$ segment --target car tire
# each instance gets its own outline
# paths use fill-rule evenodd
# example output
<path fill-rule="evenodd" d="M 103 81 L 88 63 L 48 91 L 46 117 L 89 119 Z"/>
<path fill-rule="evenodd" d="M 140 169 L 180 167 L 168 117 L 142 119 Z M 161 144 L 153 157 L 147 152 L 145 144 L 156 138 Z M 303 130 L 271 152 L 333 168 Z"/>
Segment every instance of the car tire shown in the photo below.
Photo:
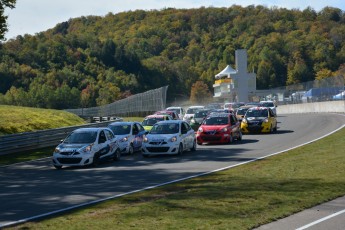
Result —
<path fill-rule="evenodd" d="M 99 165 L 100 157 L 98 153 L 95 153 L 94 157 L 93 158 L 92 166 L 94 166 L 94 167 Z"/>
<path fill-rule="evenodd" d="M 183 145 L 184 144 L 180 143 L 178 151 L 178 155 L 182 155 L 183 153 Z"/>
<path fill-rule="evenodd" d="M 113 161 L 114 160 L 115 161 L 119 161 L 121 157 L 121 151 L 119 149 L 118 147 L 114 153 Z"/>
<path fill-rule="evenodd" d="M 191 149 L 192 152 L 196 151 L 197 145 L 196 147 L 197 143 L 196 145 L 196 140 L 194 140 L 193 143 L 193 145 Z"/>
<path fill-rule="evenodd" d="M 230 133 L 229 140 L 229 142 L 227 143 L 232 144 L 233 142 L 233 137 L 232 133 Z"/>
<path fill-rule="evenodd" d="M 240 130 L 238 136 L 237 140 L 240 141 L 242 140 L 242 132 Z"/>
<path fill-rule="evenodd" d="M 54 165 L 55 169 L 59 170 L 62 169 L 62 166 Z"/>
<path fill-rule="evenodd" d="M 133 144 L 130 144 L 128 153 L 130 154 L 128 155 L 133 155 L 134 153 L 134 149 Z"/>

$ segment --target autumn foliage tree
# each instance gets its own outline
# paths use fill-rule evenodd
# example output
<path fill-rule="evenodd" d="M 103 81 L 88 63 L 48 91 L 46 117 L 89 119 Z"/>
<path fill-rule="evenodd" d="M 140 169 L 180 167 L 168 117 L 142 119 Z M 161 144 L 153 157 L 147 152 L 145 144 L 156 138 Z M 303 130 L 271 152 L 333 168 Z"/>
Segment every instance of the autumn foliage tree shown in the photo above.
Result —
<path fill-rule="evenodd" d="M 191 90 L 191 92 L 190 101 L 196 104 L 206 104 L 212 101 L 212 95 L 207 85 L 202 81 L 197 81 L 192 85 Z"/>

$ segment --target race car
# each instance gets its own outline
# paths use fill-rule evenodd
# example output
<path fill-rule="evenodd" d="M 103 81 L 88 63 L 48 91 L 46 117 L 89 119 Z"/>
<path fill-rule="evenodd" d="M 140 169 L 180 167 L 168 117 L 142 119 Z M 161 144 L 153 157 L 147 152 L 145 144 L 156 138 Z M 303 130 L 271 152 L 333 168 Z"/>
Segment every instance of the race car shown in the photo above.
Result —
<path fill-rule="evenodd" d="M 241 129 L 243 133 L 271 133 L 277 131 L 277 121 L 275 113 L 269 108 L 267 107 L 253 107 L 248 109 L 241 123 Z"/>
<path fill-rule="evenodd" d="M 55 149 L 53 153 L 52 161 L 53 165 L 56 169 L 60 169 L 64 166 L 81 166 L 92 165 L 96 166 L 102 161 L 111 159 L 116 161 L 120 159 L 121 154 L 119 146 L 113 133 L 110 129 L 104 127 L 102 128 L 80 128 L 75 130 L 68 135 Z"/>
<path fill-rule="evenodd" d="M 146 132 L 143 126 L 138 122 L 114 122 L 110 124 L 109 123 L 108 128 L 112 130 L 114 134 L 118 141 L 121 151 L 121 153 L 132 154 L 136 151 L 141 151 L 143 137 L 144 137 Z"/>
<path fill-rule="evenodd" d="M 187 122 L 180 120 L 170 120 L 168 121 L 161 121 L 157 123 L 153 126 L 151 130 L 146 136 L 143 143 L 142 149 L 142 153 L 143 157 L 147 157 L 153 155 L 176 154 L 180 155 L 186 150 L 196 151 L 196 140 L 194 131 Z"/>
<path fill-rule="evenodd" d="M 208 144 L 219 144 L 232 143 L 234 139 L 242 140 L 242 134 L 240 128 L 240 123 L 232 113 L 212 113 L 208 115 L 199 128 L 196 135 L 197 139 L 197 143 L 200 145 L 205 143 Z"/>

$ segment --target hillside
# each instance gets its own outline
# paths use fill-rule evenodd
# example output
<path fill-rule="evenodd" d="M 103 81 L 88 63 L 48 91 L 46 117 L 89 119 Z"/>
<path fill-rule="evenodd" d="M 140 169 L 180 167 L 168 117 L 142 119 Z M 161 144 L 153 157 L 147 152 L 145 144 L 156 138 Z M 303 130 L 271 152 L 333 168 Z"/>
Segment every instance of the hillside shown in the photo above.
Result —
<path fill-rule="evenodd" d="M 86 123 L 83 119 L 73 114 L 63 111 L 48 109 L 31 108 L 15 106 L 8 106 L 0 105 L 0 135 L 12 134 L 15 133 L 26 132 L 63 127 L 70 126 L 81 125 Z"/>
<path fill-rule="evenodd" d="M 301 11 L 281 8 L 267 8 L 263 6 L 253 6 L 243 7 L 234 5 L 228 8 L 169 9 L 147 11 L 139 10 L 115 14 L 109 13 L 103 17 L 95 16 L 84 16 L 60 23 L 50 30 L 33 35 L 19 36 L 0 45 L 0 104 L 6 104 L 59 109 L 89 107 L 106 104 L 125 97 L 169 84 L 168 100 L 184 95 L 189 96 L 192 84 L 199 80 L 207 84 L 211 92 L 215 74 L 228 64 L 235 66 L 234 54 L 236 49 L 247 49 L 248 57 L 248 69 L 257 72 L 257 89 L 265 89 L 318 79 L 344 73 L 345 53 L 345 13 L 339 9 L 327 7 L 318 13 L 310 8 Z"/>

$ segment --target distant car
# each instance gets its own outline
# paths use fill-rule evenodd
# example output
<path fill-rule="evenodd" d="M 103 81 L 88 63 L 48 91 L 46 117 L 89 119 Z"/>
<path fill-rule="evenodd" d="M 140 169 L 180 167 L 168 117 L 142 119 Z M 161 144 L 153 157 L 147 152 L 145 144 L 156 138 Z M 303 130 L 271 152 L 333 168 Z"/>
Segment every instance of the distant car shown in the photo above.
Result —
<path fill-rule="evenodd" d="M 150 115 L 146 116 L 142 122 L 142 125 L 146 131 L 150 131 L 154 124 L 155 124 L 160 121 L 170 120 L 174 120 L 173 119 L 170 115 L 165 114 L 161 114 L 161 115 L 156 114 L 154 115 Z"/>
<path fill-rule="evenodd" d="M 121 155 L 120 149 L 114 134 L 109 128 L 103 128 L 80 128 L 75 130 L 68 135 L 55 149 L 53 155 L 52 163 L 56 169 L 60 169 L 64 166 L 75 166 L 98 165 L 101 161 L 111 159 L 115 160 L 119 160 Z"/>
<path fill-rule="evenodd" d="M 189 124 L 191 124 L 190 125 L 194 131 L 197 131 L 199 127 L 203 121 L 208 115 L 212 110 L 210 109 L 201 109 L 203 110 L 198 110 L 192 117 Z"/>
<path fill-rule="evenodd" d="M 267 107 L 271 109 L 274 113 L 275 114 L 277 115 L 276 108 L 277 107 L 273 101 L 260 101 L 261 106 Z"/>
<path fill-rule="evenodd" d="M 178 154 L 180 155 L 186 150 L 196 151 L 196 139 L 194 131 L 187 122 L 180 120 L 171 120 L 169 121 L 162 121 L 157 123 L 153 126 L 151 130 L 146 136 L 143 144 L 142 151 L 143 157 L 147 157 L 152 155 L 173 154 Z"/>
<path fill-rule="evenodd" d="M 249 106 L 256 107 L 261 106 L 260 102 L 249 102 L 245 104 L 245 106 Z"/>
<path fill-rule="evenodd" d="M 185 116 L 184 114 L 183 120 L 189 123 L 191 119 L 197 111 L 206 108 L 203 106 L 190 106 L 186 111 Z"/>
<path fill-rule="evenodd" d="M 201 125 L 198 130 L 196 135 L 197 137 L 197 143 L 200 145 L 205 143 L 210 144 L 214 143 L 217 144 L 227 143 L 231 143 L 235 140 L 242 140 L 242 133 L 240 127 L 240 123 L 233 114 L 229 113 L 217 113 L 208 115 Z"/>
<path fill-rule="evenodd" d="M 144 137 L 146 132 L 143 126 L 138 122 L 114 122 L 110 124 L 109 123 L 108 128 L 112 130 L 116 138 L 117 138 L 121 153 L 133 154 L 136 151 L 141 151 L 142 143 Z"/>
<path fill-rule="evenodd" d="M 345 91 L 342 92 L 333 96 L 332 97 L 333 100 L 344 100 L 345 98 Z"/>
<path fill-rule="evenodd" d="M 211 111 L 210 114 L 219 113 L 233 113 L 235 112 L 231 109 L 215 109 Z"/>
<path fill-rule="evenodd" d="M 231 102 L 227 103 L 224 103 L 224 104 L 223 108 L 226 109 L 235 110 L 241 106 L 245 105 L 245 103 L 243 102 Z"/>
<path fill-rule="evenodd" d="M 171 116 L 174 120 L 178 120 L 179 119 L 179 115 L 173 110 L 161 110 L 163 111 L 158 111 L 153 114 L 162 115 L 166 114 Z"/>
<path fill-rule="evenodd" d="M 175 107 L 170 107 L 166 108 L 166 110 L 170 110 L 175 111 L 178 115 L 180 120 L 181 119 L 182 121 L 185 112 L 183 108 L 182 107 L 174 106 Z"/>
<path fill-rule="evenodd" d="M 254 107 L 250 105 L 245 106 L 247 105 L 243 106 L 242 106 L 237 109 L 235 114 L 237 119 L 241 122 L 243 118 L 245 115 L 245 114 L 249 108 Z"/>
<path fill-rule="evenodd" d="M 241 129 L 243 133 L 272 133 L 276 131 L 277 131 L 277 121 L 276 116 L 270 108 L 264 107 L 251 107 L 253 108 L 249 108 L 241 122 Z"/>

